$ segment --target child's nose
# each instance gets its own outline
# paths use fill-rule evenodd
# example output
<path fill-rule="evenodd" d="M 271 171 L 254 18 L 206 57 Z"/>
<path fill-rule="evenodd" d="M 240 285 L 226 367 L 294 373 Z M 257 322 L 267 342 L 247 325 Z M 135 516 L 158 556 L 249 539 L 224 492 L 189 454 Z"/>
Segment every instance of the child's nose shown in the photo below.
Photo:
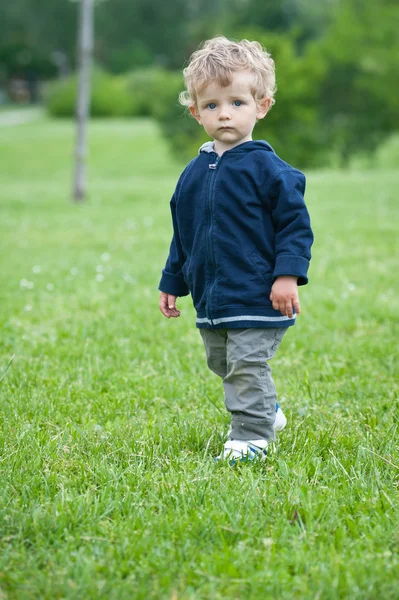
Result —
<path fill-rule="evenodd" d="M 219 114 L 219 119 L 222 120 L 226 120 L 231 119 L 231 113 L 228 107 L 221 107 Z"/>

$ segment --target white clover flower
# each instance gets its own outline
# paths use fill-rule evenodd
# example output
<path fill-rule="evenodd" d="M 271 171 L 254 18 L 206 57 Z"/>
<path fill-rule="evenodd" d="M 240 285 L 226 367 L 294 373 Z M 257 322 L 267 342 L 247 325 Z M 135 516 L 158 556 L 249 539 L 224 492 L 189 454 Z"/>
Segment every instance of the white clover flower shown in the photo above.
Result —
<path fill-rule="evenodd" d="M 78 273 L 78 269 L 74 267 L 70 269 L 70 274 L 74 276 Z"/>
<path fill-rule="evenodd" d="M 125 228 L 128 229 L 136 229 L 136 223 L 134 221 L 128 220 L 126 221 L 125 222 Z"/>
<path fill-rule="evenodd" d="M 23 289 L 32 289 L 34 288 L 34 284 L 33 282 L 26 279 L 21 279 L 20 282 L 20 288 Z"/>
<path fill-rule="evenodd" d="M 131 250 L 133 245 L 137 243 L 137 239 L 135 237 L 131 236 L 124 242 L 123 247 L 125 250 L 129 251 Z"/>
<path fill-rule="evenodd" d="M 151 227 L 153 224 L 153 218 L 151 217 L 145 217 L 144 220 L 144 225 L 147 227 Z"/>
<path fill-rule="evenodd" d="M 353 283 L 348 283 L 347 287 L 350 292 L 352 292 L 356 289 L 356 285 Z"/>
<path fill-rule="evenodd" d="M 41 272 L 41 267 L 38 265 L 34 265 L 32 268 L 32 272 L 35 274 L 37 274 Z"/>
<path fill-rule="evenodd" d="M 46 285 L 46 289 L 49 291 L 53 291 L 55 286 L 54 285 L 53 283 L 49 283 Z"/>
<path fill-rule="evenodd" d="M 131 275 L 127 273 L 123 273 L 122 278 L 125 282 L 132 284 L 136 284 L 137 282 L 136 278 L 132 277 Z"/>
<path fill-rule="evenodd" d="M 108 262 L 110 260 L 111 256 L 109 253 L 103 253 L 101 256 L 101 260 L 104 262 Z"/>
<path fill-rule="evenodd" d="M 103 272 L 104 269 L 103 265 L 97 265 L 96 268 L 97 273 L 99 273 Z"/>
<path fill-rule="evenodd" d="M 95 277 L 96 281 L 98 282 L 102 282 L 104 279 L 104 275 L 100 273 L 98 273 Z"/>
<path fill-rule="evenodd" d="M 24 308 L 24 310 L 28 312 L 31 311 L 32 311 L 32 306 L 28 304 L 28 306 L 27 304 Z"/>

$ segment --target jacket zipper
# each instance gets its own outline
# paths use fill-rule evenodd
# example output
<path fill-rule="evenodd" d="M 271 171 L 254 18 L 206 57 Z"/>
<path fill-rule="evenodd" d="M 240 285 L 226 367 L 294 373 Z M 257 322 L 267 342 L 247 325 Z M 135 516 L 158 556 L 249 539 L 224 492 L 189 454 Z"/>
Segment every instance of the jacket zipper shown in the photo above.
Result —
<path fill-rule="evenodd" d="M 214 277 L 213 282 L 210 286 L 208 300 L 208 314 L 207 316 L 213 327 L 213 321 L 211 313 L 212 305 L 212 292 L 214 289 L 216 281 L 216 264 L 212 240 L 212 229 L 214 220 L 213 215 L 214 197 L 214 193 L 216 178 L 216 170 L 222 157 L 218 156 L 215 162 L 208 165 L 212 172 L 210 174 L 208 188 L 208 194 L 207 199 L 210 223 L 209 222 L 208 237 L 208 252 L 214 273 Z"/>

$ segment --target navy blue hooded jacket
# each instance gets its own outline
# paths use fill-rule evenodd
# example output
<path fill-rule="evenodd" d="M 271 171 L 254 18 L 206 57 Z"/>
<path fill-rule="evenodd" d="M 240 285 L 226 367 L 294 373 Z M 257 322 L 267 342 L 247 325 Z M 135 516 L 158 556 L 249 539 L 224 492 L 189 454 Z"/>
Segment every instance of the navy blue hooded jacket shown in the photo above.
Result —
<path fill-rule="evenodd" d="M 202 146 L 198 156 L 190 162 L 181 175 L 171 201 L 171 208 L 174 232 L 169 254 L 159 287 L 161 291 L 177 296 L 184 296 L 191 293 L 197 314 L 197 328 L 209 328 L 286 327 L 295 324 L 295 316 L 291 319 L 273 308 L 269 298 L 273 282 L 279 276 L 288 275 L 298 277 L 298 285 L 306 285 L 313 238 L 309 216 L 304 202 L 305 178 L 303 174 L 280 159 L 266 141 L 247 141 L 227 151 L 220 158 L 215 152 L 211 141 Z"/>

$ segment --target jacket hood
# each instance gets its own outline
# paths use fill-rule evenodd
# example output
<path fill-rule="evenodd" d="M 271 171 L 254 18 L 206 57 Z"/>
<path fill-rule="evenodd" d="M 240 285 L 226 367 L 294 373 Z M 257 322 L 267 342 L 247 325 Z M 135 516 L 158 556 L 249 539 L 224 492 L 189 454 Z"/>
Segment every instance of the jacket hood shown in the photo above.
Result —
<path fill-rule="evenodd" d="M 263 140 L 251 140 L 238 145 L 231 149 L 225 152 L 245 152 L 249 151 L 262 149 L 263 150 L 270 151 L 274 153 L 272 146 L 267 142 Z M 199 149 L 198 154 L 202 152 L 210 153 L 215 152 L 214 147 L 214 141 L 208 141 L 203 144 Z"/>

